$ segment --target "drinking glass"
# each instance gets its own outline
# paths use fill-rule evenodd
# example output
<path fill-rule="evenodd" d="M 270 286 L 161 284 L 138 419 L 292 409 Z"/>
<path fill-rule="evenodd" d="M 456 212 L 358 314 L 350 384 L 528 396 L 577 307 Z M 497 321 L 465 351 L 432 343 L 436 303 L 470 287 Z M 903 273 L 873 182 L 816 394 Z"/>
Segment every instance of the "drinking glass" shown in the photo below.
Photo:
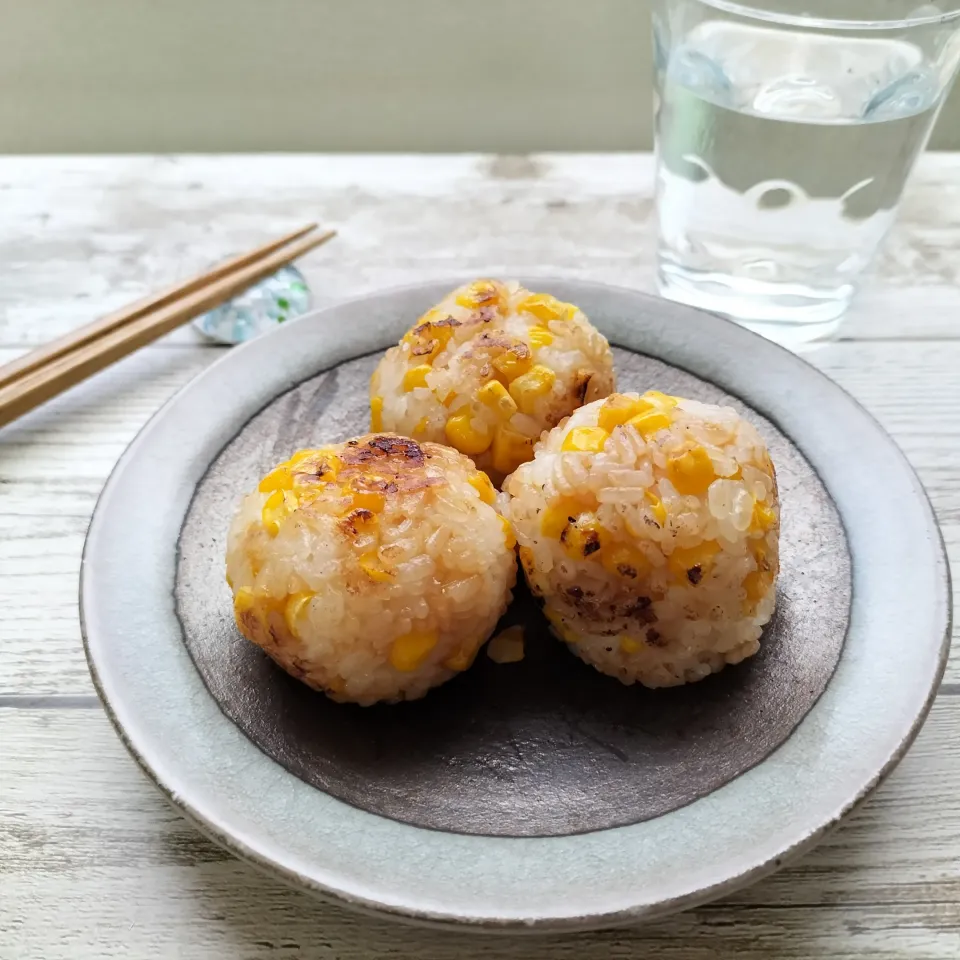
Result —
<path fill-rule="evenodd" d="M 724 0 L 654 0 L 655 115 L 657 162 L 656 204 L 659 223 L 658 277 L 662 295 L 730 317 L 783 343 L 796 344 L 831 335 L 847 307 L 863 273 L 894 220 L 907 179 L 925 145 L 957 71 L 960 54 L 960 0 L 922 4 L 892 0 L 759 0 L 748 5 Z"/>

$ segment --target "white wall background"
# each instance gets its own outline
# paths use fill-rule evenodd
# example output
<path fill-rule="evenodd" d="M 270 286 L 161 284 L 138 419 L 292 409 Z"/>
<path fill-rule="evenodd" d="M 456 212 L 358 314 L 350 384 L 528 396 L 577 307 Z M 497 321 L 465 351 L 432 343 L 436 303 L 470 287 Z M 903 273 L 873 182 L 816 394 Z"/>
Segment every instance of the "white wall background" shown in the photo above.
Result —
<path fill-rule="evenodd" d="M 0 152 L 246 151 L 251 150 L 496 150 L 500 151 L 636 149 L 650 147 L 650 51 L 649 0 L 0 0 Z M 933 145 L 960 148 L 960 97 L 954 96 L 940 122 Z"/>

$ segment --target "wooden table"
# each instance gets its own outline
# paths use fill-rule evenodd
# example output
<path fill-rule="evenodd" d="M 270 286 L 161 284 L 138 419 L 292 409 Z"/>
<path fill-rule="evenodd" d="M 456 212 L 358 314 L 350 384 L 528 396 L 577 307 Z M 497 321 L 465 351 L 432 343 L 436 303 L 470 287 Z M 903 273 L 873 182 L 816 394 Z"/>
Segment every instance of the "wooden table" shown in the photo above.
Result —
<path fill-rule="evenodd" d="M 610 958 L 951 958 L 960 957 L 960 653 L 955 653 L 928 723 L 907 758 L 870 802 L 804 860 L 732 898 L 640 928 L 556 939 L 473 938 L 372 920 L 314 900 L 263 876 L 203 839 L 145 780 L 116 737 L 92 689 L 81 647 L 77 608 L 78 572 L 84 534 L 101 485 L 126 445 L 163 400 L 223 352 L 182 329 L 0 432 L 0 956 L 5 960 L 73 958 L 409 958 L 413 960 L 606 960 Z M 0 362 L 225 256 L 314 218 L 338 227 L 341 237 L 301 262 L 319 304 L 393 284 L 466 273 L 572 275 L 650 289 L 653 277 L 652 164 L 648 156 L 607 155 L 553 157 L 391 157 L 11 158 L 0 160 Z M 960 155 L 927 155 L 905 201 L 899 226 L 839 340 L 810 352 L 809 358 L 865 403 L 900 443 L 929 490 L 954 563 L 960 550 Z"/>

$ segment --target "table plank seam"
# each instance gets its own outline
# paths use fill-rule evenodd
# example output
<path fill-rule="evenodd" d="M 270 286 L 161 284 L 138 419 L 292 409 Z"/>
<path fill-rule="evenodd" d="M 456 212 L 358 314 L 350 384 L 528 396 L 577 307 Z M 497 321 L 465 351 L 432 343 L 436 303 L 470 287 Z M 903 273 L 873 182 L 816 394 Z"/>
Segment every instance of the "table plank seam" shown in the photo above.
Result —
<path fill-rule="evenodd" d="M 79 694 L 75 695 L 65 694 L 48 695 L 8 694 L 0 693 L 0 709 L 17 709 L 34 710 L 57 709 L 91 709 L 101 707 L 101 702 L 98 696 L 94 694 Z"/>

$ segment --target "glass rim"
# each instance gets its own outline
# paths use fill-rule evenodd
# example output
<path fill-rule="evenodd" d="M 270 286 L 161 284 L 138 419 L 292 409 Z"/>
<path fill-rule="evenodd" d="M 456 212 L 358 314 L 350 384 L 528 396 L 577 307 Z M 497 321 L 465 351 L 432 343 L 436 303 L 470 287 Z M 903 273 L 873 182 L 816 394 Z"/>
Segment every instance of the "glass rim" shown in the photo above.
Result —
<path fill-rule="evenodd" d="M 836 18 L 799 13 L 782 13 L 749 3 L 741 3 L 736 0 L 701 0 L 706 5 L 740 16 L 788 26 L 797 26 L 816 29 L 853 30 L 884 30 L 910 28 L 918 26 L 942 24 L 960 18 L 960 2 L 948 11 L 915 16 L 908 16 L 897 18 L 865 20 Z"/>

